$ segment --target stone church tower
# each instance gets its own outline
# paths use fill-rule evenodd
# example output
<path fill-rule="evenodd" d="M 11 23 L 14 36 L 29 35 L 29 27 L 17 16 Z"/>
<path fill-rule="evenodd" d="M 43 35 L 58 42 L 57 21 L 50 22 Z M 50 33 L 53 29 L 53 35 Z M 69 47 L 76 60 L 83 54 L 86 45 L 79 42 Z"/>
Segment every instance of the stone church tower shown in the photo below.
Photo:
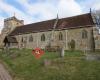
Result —
<path fill-rule="evenodd" d="M 4 19 L 4 27 L 1 33 L 2 33 L 6 34 L 4 33 L 8 34 L 14 29 L 16 29 L 14 28 L 22 25 L 24 25 L 24 21 L 23 20 L 19 20 L 14 16 L 6 19 Z"/>
<path fill-rule="evenodd" d="M 23 20 L 19 20 L 14 16 L 6 19 L 4 19 L 4 27 L 1 32 L 1 36 L 0 37 L 1 37 L 0 42 L 0 46 L 4 45 L 3 44 L 3 41 L 6 35 L 7 36 L 11 31 L 12 33 L 12 29 L 13 30 L 17 27 L 22 26 L 20 25 L 24 25 L 24 21 Z"/>

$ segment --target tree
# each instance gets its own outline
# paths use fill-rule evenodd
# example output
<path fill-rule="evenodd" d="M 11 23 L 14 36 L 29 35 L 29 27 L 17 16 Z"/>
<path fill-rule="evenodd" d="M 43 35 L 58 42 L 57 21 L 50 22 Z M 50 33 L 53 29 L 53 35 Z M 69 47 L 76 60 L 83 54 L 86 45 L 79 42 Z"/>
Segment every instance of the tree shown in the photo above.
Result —
<path fill-rule="evenodd" d="M 89 38 L 90 46 L 90 51 L 95 51 L 95 42 L 94 38 L 93 29 L 91 29 L 90 32 L 90 40 Z"/>

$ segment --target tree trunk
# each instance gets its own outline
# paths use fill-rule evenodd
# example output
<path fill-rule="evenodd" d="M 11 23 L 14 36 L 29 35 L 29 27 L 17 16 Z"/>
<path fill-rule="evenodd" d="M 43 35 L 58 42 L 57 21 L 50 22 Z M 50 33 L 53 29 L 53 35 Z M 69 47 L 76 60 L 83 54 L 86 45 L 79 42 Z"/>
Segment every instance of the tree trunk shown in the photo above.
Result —
<path fill-rule="evenodd" d="M 90 32 L 90 39 L 89 40 L 90 44 L 89 42 L 90 46 L 90 51 L 93 51 L 94 53 L 95 49 L 95 42 L 94 38 L 93 29 L 91 29 Z"/>

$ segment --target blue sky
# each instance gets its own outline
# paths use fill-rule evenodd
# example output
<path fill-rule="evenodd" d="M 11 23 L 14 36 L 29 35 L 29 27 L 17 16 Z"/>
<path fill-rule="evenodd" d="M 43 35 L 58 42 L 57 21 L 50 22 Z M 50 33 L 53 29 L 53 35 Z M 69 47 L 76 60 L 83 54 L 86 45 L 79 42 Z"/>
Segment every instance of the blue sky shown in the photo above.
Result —
<path fill-rule="evenodd" d="M 57 12 L 59 16 L 59 18 L 67 17 L 72 16 L 73 16 L 89 12 L 89 9 L 92 8 L 92 10 L 99 10 L 100 8 L 100 0 L 0 0 L 0 32 L 3 27 L 3 20 L 6 18 L 13 16 L 15 12 L 15 16 L 19 19 L 23 19 L 25 21 L 25 25 L 26 24 L 42 21 L 51 19 L 56 18 Z"/>

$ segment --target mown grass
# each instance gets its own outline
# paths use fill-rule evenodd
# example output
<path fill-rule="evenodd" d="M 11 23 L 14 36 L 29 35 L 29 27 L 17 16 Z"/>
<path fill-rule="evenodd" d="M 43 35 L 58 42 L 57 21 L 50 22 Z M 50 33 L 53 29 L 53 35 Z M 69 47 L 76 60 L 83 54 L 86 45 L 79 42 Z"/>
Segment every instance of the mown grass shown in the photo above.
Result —
<path fill-rule="evenodd" d="M 6 63 L 7 65 L 11 70 L 11 72 L 13 76 L 13 80 L 100 80 L 100 61 L 87 61 L 83 58 L 85 57 L 83 53 L 84 52 L 78 51 L 67 51 L 65 52 L 65 56 L 64 58 L 60 58 L 58 54 L 54 52 L 45 52 L 45 54 L 39 59 L 37 59 L 33 56 L 32 51 L 33 50 L 26 49 L 20 50 L 16 49 L 12 49 L 12 50 L 5 52 L 0 52 L 0 59 Z M 46 59 L 51 60 L 52 62 L 52 64 L 48 66 L 44 66 L 43 63 L 43 61 Z M 8 53 L 10 54 L 7 54 Z"/>

